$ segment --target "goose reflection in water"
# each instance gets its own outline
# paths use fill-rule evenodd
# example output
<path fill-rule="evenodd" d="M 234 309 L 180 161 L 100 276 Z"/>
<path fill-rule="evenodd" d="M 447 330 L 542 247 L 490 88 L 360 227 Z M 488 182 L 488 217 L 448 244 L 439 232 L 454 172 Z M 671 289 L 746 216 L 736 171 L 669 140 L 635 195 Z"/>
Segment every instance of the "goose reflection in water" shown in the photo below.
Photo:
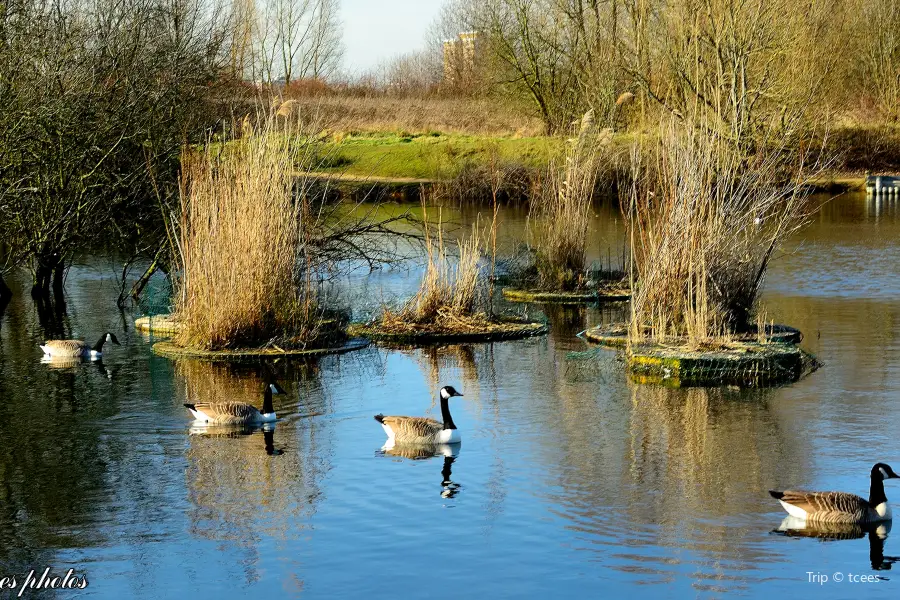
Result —
<path fill-rule="evenodd" d="M 211 438 L 238 438 L 249 435 L 252 435 L 261 431 L 263 435 L 265 453 L 271 456 L 278 456 L 283 454 L 283 450 L 275 448 L 274 443 L 274 434 L 275 428 L 273 424 L 268 424 L 261 426 L 238 426 L 216 425 L 204 425 L 199 423 L 192 426 L 189 431 L 189 435 L 196 435 Z"/>
<path fill-rule="evenodd" d="M 49 369 L 63 371 L 76 369 L 83 365 L 89 365 L 97 370 L 103 376 L 109 379 L 113 379 L 113 371 L 106 368 L 102 361 L 102 358 L 92 361 L 84 357 L 60 357 L 43 355 L 40 360 L 40 363 L 46 365 Z"/>
<path fill-rule="evenodd" d="M 878 571 L 891 570 L 894 563 L 900 560 L 898 556 L 885 556 L 884 547 L 892 526 L 892 521 L 888 520 L 876 523 L 864 524 L 811 524 L 804 520 L 791 516 L 787 516 L 773 533 L 779 534 L 791 537 L 803 537 L 814 538 L 824 542 L 833 541 L 859 539 L 864 537 L 868 538 L 870 550 L 869 556 L 872 569 Z"/>
<path fill-rule="evenodd" d="M 389 440 L 379 451 L 380 455 L 404 458 L 411 460 L 426 460 L 439 456 L 443 456 L 443 466 L 441 472 L 442 479 L 441 484 L 441 497 L 448 499 L 453 498 L 459 493 L 461 485 L 451 480 L 452 466 L 458 456 L 461 444 L 434 444 L 410 445 L 394 444 L 394 440 Z"/>

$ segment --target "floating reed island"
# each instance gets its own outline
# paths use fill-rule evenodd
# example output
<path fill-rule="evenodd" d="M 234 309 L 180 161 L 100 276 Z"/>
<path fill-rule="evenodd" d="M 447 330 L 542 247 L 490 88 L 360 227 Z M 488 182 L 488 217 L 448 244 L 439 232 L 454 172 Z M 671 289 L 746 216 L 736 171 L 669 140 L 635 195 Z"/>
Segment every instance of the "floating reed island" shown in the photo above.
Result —
<path fill-rule="evenodd" d="M 284 349 L 277 346 L 258 348 L 227 350 L 205 350 L 181 347 L 170 341 L 162 341 L 155 343 L 152 347 L 153 352 L 161 356 L 173 359 L 194 359 L 212 362 L 247 363 L 257 363 L 282 358 L 314 358 L 320 356 L 345 353 L 365 348 L 371 343 L 365 338 L 347 339 L 341 343 L 330 346 L 321 347 Z"/>
<path fill-rule="evenodd" d="M 547 332 L 547 327 L 543 324 L 512 317 L 497 317 L 493 319 L 454 320 L 450 321 L 444 320 L 437 324 L 425 324 L 403 323 L 398 326 L 394 324 L 386 326 L 383 321 L 376 321 L 370 324 L 353 324 L 348 327 L 348 334 L 383 343 L 402 346 L 489 342 L 513 340 L 542 335 Z"/>
<path fill-rule="evenodd" d="M 468 239 L 457 242 L 457 252 L 454 260 L 450 257 L 445 245 L 439 217 L 436 241 L 431 234 L 428 225 L 427 209 L 423 205 L 423 214 L 427 260 L 418 292 L 397 309 L 386 306 L 382 308 L 380 316 L 369 323 L 349 325 L 348 334 L 367 338 L 382 343 L 405 346 L 450 343 L 488 342 L 518 339 L 545 334 L 547 329 L 543 323 L 531 322 L 519 317 L 494 315 L 491 309 L 492 280 L 482 276 L 479 263 L 482 247 L 481 236 L 475 226 Z M 491 281 L 490 286 L 485 290 L 484 279 Z M 491 231 L 495 231 L 496 221 L 491 226 Z M 496 258 L 492 255 L 492 266 Z"/>
<path fill-rule="evenodd" d="M 307 356 L 355 350 L 368 344 L 365 340 L 350 340 L 346 332 L 347 316 L 325 308 L 318 302 L 315 268 L 320 262 L 310 241 L 319 225 L 315 203 L 304 180 L 294 175 L 298 166 L 303 167 L 305 149 L 274 130 L 274 121 L 271 116 L 256 127 L 247 126 L 242 137 L 183 156 L 180 189 L 180 211 L 175 224 L 173 250 L 178 266 L 173 287 L 174 314 L 163 320 L 172 339 L 154 344 L 154 352 L 171 358 L 186 357 L 210 360 L 245 361 L 290 356 Z M 160 332 L 149 319 L 146 327 Z"/>
<path fill-rule="evenodd" d="M 576 291 L 548 291 L 532 288 L 523 289 L 511 287 L 502 289 L 503 297 L 512 302 L 568 304 L 588 304 L 602 302 L 624 302 L 630 299 L 631 293 L 626 280 L 614 279 L 597 282 L 594 286 L 588 285 L 586 290 Z"/>
<path fill-rule="evenodd" d="M 331 342 L 321 347 L 283 348 L 276 343 L 264 347 L 236 349 L 221 349 L 215 350 L 180 346 L 170 340 L 156 342 L 151 348 L 156 354 L 174 359 L 188 358 L 216 362 L 252 363 L 279 358 L 309 358 L 331 354 L 339 354 L 365 348 L 370 344 L 367 339 L 350 337 L 345 331 L 343 322 L 335 319 L 329 320 L 322 319 L 319 324 L 322 330 L 332 330 L 326 337 Z M 143 316 L 135 320 L 135 329 L 157 338 L 171 338 L 177 336 L 182 329 L 181 324 L 170 315 Z"/>
<path fill-rule="evenodd" d="M 803 159 L 775 149 L 756 149 L 751 153 L 713 127 L 671 123 L 650 149 L 632 152 L 632 185 L 628 202 L 633 290 L 630 323 L 585 331 L 586 339 L 623 348 L 629 371 L 637 381 L 679 385 L 770 385 L 793 382 L 819 367 L 817 360 L 797 346 L 802 336 L 793 327 L 766 325 L 758 308 L 758 296 L 768 263 L 784 240 L 809 220 L 808 180 L 817 175 L 815 168 L 807 169 Z"/>
<path fill-rule="evenodd" d="M 641 383 L 656 383 L 674 387 L 689 386 L 732 385 L 747 387 L 769 386 L 795 382 L 822 366 L 815 357 L 794 344 L 732 341 L 698 346 L 694 348 L 683 346 L 667 346 L 655 343 L 630 345 L 625 351 L 629 373 L 634 381 Z"/>
<path fill-rule="evenodd" d="M 735 385 L 743 387 L 768 386 L 794 382 L 821 366 L 815 357 L 797 346 L 802 340 L 802 332 L 792 327 L 775 324 L 752 325 L 745 332 L 694 344 L 686 337 L 669 337 L 663 342 L 648 341 L 630 344 L 628 323 L 616 323 L 597 326 L 584 331 L 582 335 L 587 341 L 624 352 L 630 374 L 634 380 L 643 383 L 656 383 L 674 387 L 714 385 Z"/>
<path fill-rule="evenodd" d="M 589 272 L 586 266 L 586 248 L 593 197 L 597 184 L 598 168 L 601 160 L 611 160 L 611 132 L 596 135 L 593 110 L 584 115 L 574 136 L 567 141 L 564 163 L 560 168 L 552 165 L 531 198 L 529 220 L 536 256 L 535 264 L 512 286 L 501 290 L 506 300 L 522 302 L 569 303 L 589 303 L 601 301 L 620 301 L 629 299 L 630 291 L 624 267 L 619 270 L 608 269 Z"/>
<path fill-rule="evenodd" d="M 752 324 L 745 333 L 731 335 L 731 341 L 743 343 L 750 343 L 754 342 L 767 343 L 799 344 L 803 338 L 802 331 L 789 326 L 776 324 L 763 324 L 761 329 L 758 324 Z M 611 323 L 596 326 L 583 331 L 581 336 L 589 342 L 612 348 L 623 348 L 627 346 L 629 341 L 629 323 Z M 674 346 L 686 347 L 689 343 L 688 338 L 667 340 Z"/>

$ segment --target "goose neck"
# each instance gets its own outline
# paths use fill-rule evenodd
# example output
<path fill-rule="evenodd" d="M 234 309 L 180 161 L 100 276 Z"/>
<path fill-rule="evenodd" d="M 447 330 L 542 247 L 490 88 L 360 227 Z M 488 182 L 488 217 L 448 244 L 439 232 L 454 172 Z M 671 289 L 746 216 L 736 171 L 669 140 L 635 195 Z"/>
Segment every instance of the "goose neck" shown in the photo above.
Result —
<path fill-rule="evenodd" d="M 457 428 L 454 423 L 452 417 L 450 413 L 448 399 L 441 395 L 441 408 L 443 424 L 443 429 L 448 430 L 452 430 Z"/>
<path fill-rule="evenodd" d="M 273 399 L 273 395 L 271 389 L 271 387 L 267 385 L 264 392 L 264 400 L 262 408 L 262 414 L 269 414 L 274 412 Z"/>
<path fill-rule="evenodd" d="M 871 476 L 871 482 L 869 500 L 870 506 L 875 507 L 882 503 L 886 502 L 887 500 L 884 489 L 883 478 L 877 473 L 873 472 Z"/>
<path fill-rule="evenodd" d="M 102 349 L 106 340 L 107 334 L 104 334 L 93 347 L 92 350 L 93 350 L 99 353 L 102 352 Z"/>

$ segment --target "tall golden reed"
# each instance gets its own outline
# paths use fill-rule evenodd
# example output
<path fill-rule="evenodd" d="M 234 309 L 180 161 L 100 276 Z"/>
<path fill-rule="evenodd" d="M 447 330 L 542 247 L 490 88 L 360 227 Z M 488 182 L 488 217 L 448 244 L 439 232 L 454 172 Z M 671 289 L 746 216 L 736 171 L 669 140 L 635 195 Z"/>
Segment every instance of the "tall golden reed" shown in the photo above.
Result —
<path fill-rule="evenodd" d="M 537 254 L 538 283 L 541 288 L 560 290 L 570 290 L 580 287 L 584 281 L 586 244 L 591 212 L 591 204 L 597 176 L 598 159 L 600 152 L 608 143 L 608 139 L 598 139 L 595 130 L 593 111 L 588 111 L 583 117 L 574 137 L 568 140 L 564 165 L 562 169 L 551 168 L 547 180 L 540 190 L 531 200 L 529 220 L 535 235 Z"/>
<path fill-rule="evenodd" d="M 672 123 L 663 126 L 659 140 L 651 150 L 635 148 L 632 154 L 632 186 L 627 204 L 630 221 L 633 291 L 629 338 L 632 342 L 650 339 L 661 342 L 676 336 L 694 345 L 727 338 L 730 334 L 745 331 L 752 325 L 757 296 L 771 258 L 782 242 L 808 220 L 808 181 L 818 173 L 818 165 L 807 166 L 803 156 L 790 158 L 779 150 L 760 150 L 753 156 L 744 155 L 729 139 L 704 127 Z"/>
<path fill-rule="evenodd" d="M 176 314 L 183 326 L 175 341 L 184 346 L 207 349 L 221 349 L 270 343 L 296 345 L 304 343 L 312 328 L 311 297 L 302 287 L 300 268 L 302 205 L 292 199 L 296 151 L 291 146 L 291 136 L 275 134 L 271 117 L 256 127 L 246 127 L 243 136 L 224 145 L 209 145 L 199 152 L 184 157 L 181 184 L 181 209 L 177 238 L 180 275 L 176 290 Z"/>

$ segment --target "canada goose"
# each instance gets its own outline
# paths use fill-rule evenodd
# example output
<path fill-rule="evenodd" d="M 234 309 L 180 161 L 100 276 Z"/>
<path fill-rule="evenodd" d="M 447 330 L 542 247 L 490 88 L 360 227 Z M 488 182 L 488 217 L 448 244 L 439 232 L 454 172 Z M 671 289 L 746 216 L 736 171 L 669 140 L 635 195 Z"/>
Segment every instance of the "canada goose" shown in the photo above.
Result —
<path fill-rule="evenodd" d="M 46 356 L 57 358 L 67 358 L 86 357 L 93 360 L 102 356 L 102 351 L 104 344 L 108 341 L 120 345 L 115 335 L 107 331 L 98 341 L 93 347 L 81 340 L 47 340 L 44 344 L 40 346 Z"/>
<path fill-rule="evenodd" d="M 870 493 L 868 501 L 856 495 L 842 492 L 811 492 L 787 490 L 783 491 L 769 491 L 771 496 L 778 499 L 789 515 L 815 523 L 870 523 L 891 520 L 892 514 L 885 495 L 883 481 L 892 478 L 900 478 L 888 464 L 878 463 L 872 467 Z"/>
<path fill-rule="evenodd" d="M 274 380 L 265 386 L 262 412 L 249 403 L 232 401 L 205 403 L 185 403 L 184 406 L 189 410 L 196 420 L 216 424 L 230 425 L 270 423 L 277 420 L 272 401 L 272 395 L 286 393 Z"/>
<path fill-rule="evenodd" d="M 439 422 L 433 419 L 421 417 L 393 416 L 387 416 L 380 414 L 373 416 L 380 423 L 388 436 L 389 440 L 401 444 L 438 444 L 457 443 L 462 440 L 449 412 L 448 399 L 455 396 L 464 396 L 451 386 L 445 386 L 440 389 L 441 409 L 443 422 Z"/>

